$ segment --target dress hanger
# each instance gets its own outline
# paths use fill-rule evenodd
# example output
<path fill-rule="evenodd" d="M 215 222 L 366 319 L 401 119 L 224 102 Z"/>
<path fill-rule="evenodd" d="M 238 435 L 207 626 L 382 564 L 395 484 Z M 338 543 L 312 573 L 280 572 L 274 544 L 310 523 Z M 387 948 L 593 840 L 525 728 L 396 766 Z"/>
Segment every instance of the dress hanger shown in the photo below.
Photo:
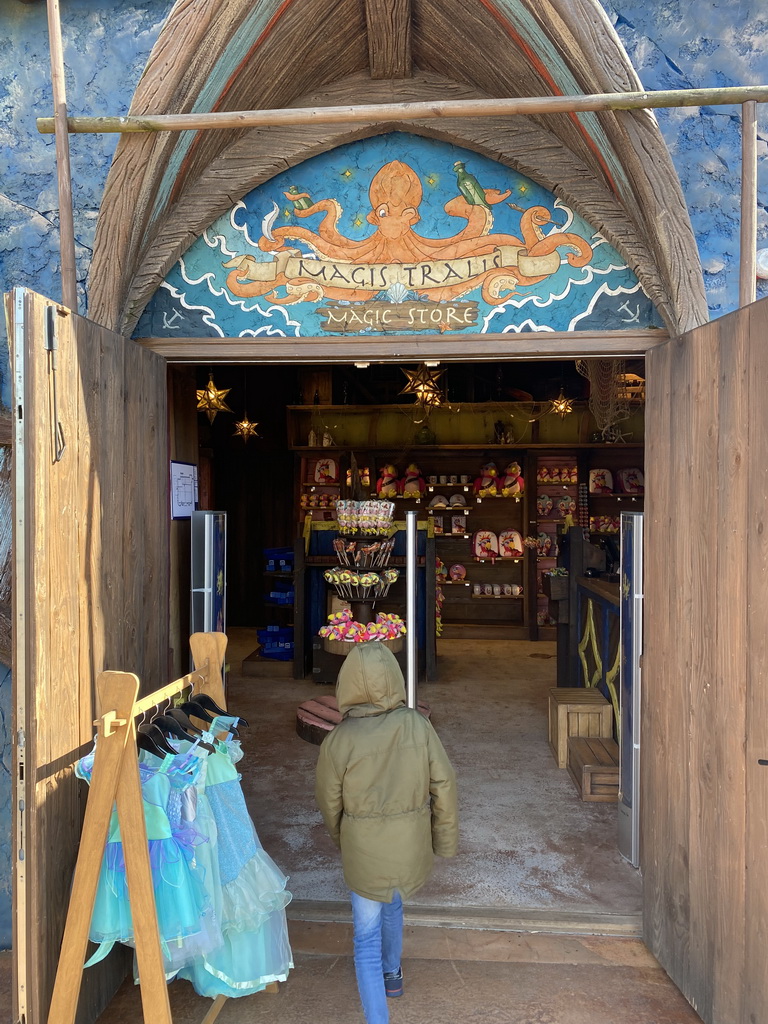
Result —
<path fill-rule="evenodd" d="M 166 754 L 176 755 L 178 753 L 168 742 L 165 736 L 159 727 L 151 723 L 142 723 L 137 728 L 137 745 L 146 750 L 163 759 Z"/>
<path fill-rule="evenodd" d="M 151 722 L 160 728 L 165 735 L 172 735 L 184 740 L 195 742 L 201 747 L 211 752 L 215 749 L 211 744 L 199 739 L 202 735 L 202 730 L 194 726 L 186 714 L 179 709 L 168 709 L 165 713 L 154 718 Z"/>
<path fill-rule="evenodd" d="M 192 693 L 191 700 L 199 704 L 211 713 L 216 715 L 227 716 L 228 714 L 227 710 L 222 708 L 207 694 Z M 248 726 L 248 721 L 239 716 L 233 715 L 231 717 L 238 718 L 238 725 Z"/>
<path fill-rule="evenodd" d="M 190 700 L 178 706 L 183 712 L 189 716 L 193 716 L 205 722 L 209 723 L 214 720 L 205 707 L 195 700 Z"/>

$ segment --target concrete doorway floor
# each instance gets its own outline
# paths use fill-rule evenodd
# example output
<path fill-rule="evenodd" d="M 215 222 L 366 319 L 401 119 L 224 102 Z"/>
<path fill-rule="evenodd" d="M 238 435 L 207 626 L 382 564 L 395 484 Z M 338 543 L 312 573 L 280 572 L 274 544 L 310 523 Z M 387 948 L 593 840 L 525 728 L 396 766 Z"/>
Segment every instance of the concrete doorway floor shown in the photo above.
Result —
<path fill-rule="evenodd" d="M 558 769 L 546 743 L 547 689 L 555 683 L 554 645 L 543 643 L 447 640 L 440 643 L 441 682 L 423 685 L 419 695 L 432 706 L 433 721 L 457 770 L 461 793 L 462 835 L 460 855 L 452 861 L 438 861 L 432 880 L 407 907 L 405 945 L 406 995 L 390 1003 L 391 1024 L 614 1024 L 701 1024 L 695 1014 L 640 940 L 641 879 L 617 854 L 615 806 L 582 804 L 566 772 Z M 294 902 L 287 908 L 296 967 L 277 995 L 262 994 L 226 1003 L 218 1019 L 223 1024 L 363 1024 L 355 984 L 349 916 L 336 850 L 325 836 L 312 796 L 317 749 L 295 735 L 295 708 L 303 699 L 332 689 L 271 674 L 247 677 L 240 672 L 241 660 L 254 648 L 254 631 L 232 630 L 230 636 L 229 704 L 251 722 L 242 737 L 246 755 L 240 764 L 247 799 L 264 846 L 290 876 Z M 174 1024 L 199 1024 L 209 1005 L 184 982 L 170 987 Z M 140 1020 L 139 993 L 128 980 L 98 1024 Z"/>
<path fill-rule="evenodd" d="M 439 641 L 439 681 L 421 685 L 418 696 L 432 707 L 432 720 L 456 769 L 460 793 L 460 853 L 454 860 L 438 861 L 431 881 L 411 900 L 411 914 L 422 922 L 526 927 L 640 935 L 642 891 L 640 875 L 619 856 L 615 805 L 582 802 L 567 772 L 558 768 L 546 742 L 548 689 L 555 685 L 555 644 L 546 642 L 461 640 Z M 295 904 L 313 915 L 346 909 L 346 895 L 336 849 L 325 834 L 313 797 L 317 748 L 295 734 L 295 709 L 302 700 L 334 689 L 308 681 L 241 675 L 239 665 L 255 644 L 254 631 L 234 629 L 230 637 L 229 706 L 251 722 L 241 737 L 246 755 L 240 763 L 246 797 L 263 844 L 289 877 Z"/>

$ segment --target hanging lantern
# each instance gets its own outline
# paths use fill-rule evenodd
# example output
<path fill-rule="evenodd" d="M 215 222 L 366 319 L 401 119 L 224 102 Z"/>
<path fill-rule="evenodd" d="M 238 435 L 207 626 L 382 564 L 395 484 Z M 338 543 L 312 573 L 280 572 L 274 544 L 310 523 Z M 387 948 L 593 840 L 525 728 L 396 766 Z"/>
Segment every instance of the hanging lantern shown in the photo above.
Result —
<path fill-rule="evenodd" d="M 438 406 L 445 400 L 438 382 L 445 371 L 431 369 L 423 363 L 415 370 L 402 369 L 408 379 L 408 383 L 400 394 L 415 394 L 417 403 L 425 407 L 433 407 Z"/>
<path fill-rule="evenodd" d="M 214 383 L 212 371 L 209 371 L 209 381 L 205 388 L 196 390 L 197 402 L 197 409 L 206 413 L 210 423 L 212 424 L 218 412 L 232 412 L 232 409 L 228 406 L 224 400 L 231 389 L 218 389 Z"/>
<path fill-rule="evenodd" d="M 562 387 L 560 393 L 556 399 L 552 401 L 550 412 L 558 414 L 562 418 L 573 412 L 573 399 L 565 398 Z"/>
<path fill-rule="evenodd" d="M 241 436 L 245 444 L 250 437 L 260 437 L 256 429 L 259 423 L 249 420 L 247 413 L 244 412 L 242 419 L 235 423 L 235 431 L 233 436 Z"/>

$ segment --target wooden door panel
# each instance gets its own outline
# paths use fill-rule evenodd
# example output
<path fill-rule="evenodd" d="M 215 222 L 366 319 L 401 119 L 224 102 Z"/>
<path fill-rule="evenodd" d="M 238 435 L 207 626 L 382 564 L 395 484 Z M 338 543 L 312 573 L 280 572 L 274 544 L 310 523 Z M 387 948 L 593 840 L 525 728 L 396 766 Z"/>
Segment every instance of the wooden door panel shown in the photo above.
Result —
<path fill-rule="evenodd" d="M 72 763 L 90 747 L 93 730 L 95 677 L 105 668 L 135 672 L 150 688 L 168 672 L 168 467 L 165 363 L 153 354 L 33 293 L 18 289 L 11 298 L 15 426 L 15 502 L 14 659 L 15 725 L 24 735 L 25 777 L 18 790 L 25 809 L 14 825 L 23 828 L 24 863 L 16 878 L 16 963 L 15 1010 L 33 1024 L 45 1024 L 80 833 L 86 787 L 74 777 Z M 93 1022 L 124 973 L 128 959 L 121 950 L 90 971 L 81 1001 L 79 1020 Z M 56 326 L 56 373 L 47 344 L 49 317 Z"/>
<path fill-rule="evenodd" d="M 768 703 L 764 685 L 768 607 L 768 547 L 763 535 L 768 495 L 768 406 L 765 392 L 768 379 L 764 340 L 768 331 L 768 302 L 762 301 L 654 349 L 647 359 L 645 632 L 641 780 L 641 823 L 645 929 L 648 945 L 706 1023 L 752 1024 L 761 1019 L 768 997 L 765 945 L 768 899 L 763 867 L 768 840 L 768 769 L 757 766 L 758 757 L 768 758 Z"/>

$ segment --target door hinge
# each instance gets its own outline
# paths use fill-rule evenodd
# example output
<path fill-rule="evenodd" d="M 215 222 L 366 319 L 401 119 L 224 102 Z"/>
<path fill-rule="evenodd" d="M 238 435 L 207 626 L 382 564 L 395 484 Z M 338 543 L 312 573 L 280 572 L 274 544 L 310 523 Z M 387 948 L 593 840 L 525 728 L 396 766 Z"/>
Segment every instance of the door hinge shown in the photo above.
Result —
<path fill-rule="evenodd" d="M 52 440 L 53 462 L 59 462 L 63 456 L 66 446 L 63 429 L 58 414 L 57 369 L 57 363 L 58 341 L 56 331 L 56 308 L 49 305 L 46 309 L 45 330 L 45 347 L 49 354 L 49 375 L 51 383 L 52 401 Z"/>

